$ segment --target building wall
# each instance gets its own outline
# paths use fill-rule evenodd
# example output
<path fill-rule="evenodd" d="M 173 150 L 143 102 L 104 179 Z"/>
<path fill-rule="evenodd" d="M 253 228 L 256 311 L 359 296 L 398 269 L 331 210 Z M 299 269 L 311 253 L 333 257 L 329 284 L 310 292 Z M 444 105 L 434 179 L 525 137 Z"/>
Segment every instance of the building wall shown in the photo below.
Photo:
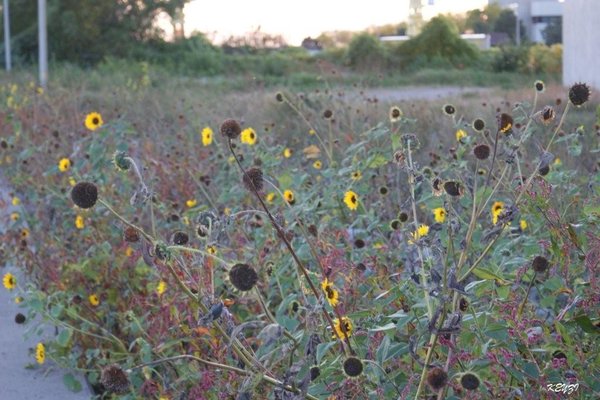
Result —
<path fill-rule="evenodd" d="M 600 24 L 600 8 L 597 0 L 566 0 L 564 4 L 563 27 L 563 84 L 567 86 L 577 82 L 584 82 L 593 86 L 596 90 L 600 90 Z"/>

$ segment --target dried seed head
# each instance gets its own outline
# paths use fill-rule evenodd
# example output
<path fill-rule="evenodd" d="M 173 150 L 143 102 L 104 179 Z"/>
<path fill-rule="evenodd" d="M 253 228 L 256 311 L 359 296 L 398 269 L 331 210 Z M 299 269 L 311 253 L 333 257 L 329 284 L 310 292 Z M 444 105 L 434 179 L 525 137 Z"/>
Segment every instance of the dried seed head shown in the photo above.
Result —
<path fill-rule="evenodd" d="M 256 284 L 258 280 L 258 276 L 255 270 L 250 266 L 246 264 L 239 263 L 234 265 L 229 272 L 229 278 L 234 287 L 241 291 L 248 291 L 252 289 Z"/>
<path fill-rule="evenodd" d="M 220 128 L 220 131 L 222 135 L 232 140 L 237 138 L 241 133 L 241 127 L 239 123 L 235 120 L 231 119 L 226 119 L 222 124 Z"/>
<path fill-rule="evenodd" d="M 467 373 L 463 374 L 460 380 L 461 385 L 464 389 L 469 390 L 476 390 L 479 386 L 480 385 L 480 381 L 479 377 L 475 374 L 470 372 L 465 372 Z"/>
<path fill-rule="evenodd" d="M 446 385 L 448 378 L 446 371 L 439 367 L 435 367 L 428 372 L 427 379 L 427 383 L 434 391 L 438 391 Z"/>
<path fill-rule="evenodd" d="M 472 124 L 473 129 L 479 132 L 483 131 L 485 127 L 485 123 L 483 119 L 479 118 L 478 118 L 474 120 Z"/>
<path fill-rule="evenodd" d="M 536 91 L 542 93 L 540 92 L 544 92 L 545 88 L 545 85 L 543 81 L 539 80 L 537 80 L 536 82 L 535 80 L 534 86 Z"/>
<path fill-rule="evenodd" d="M 26 317 L 21 313 L 19 313 L 15 315 L 15 322 L 18 324 L 22 324 L 26 321 Z"/>
<path fill-rule="evenodd" d="M 403 223 L 407 221 L 409 217 L 408 213 L 407 213 L 403 211 L 398 214 L 398 220 Z"/>
<path fill-rule="evenodd" d="M 172 234 L 171 238 L 171 242 L 176 245 L 184 245 L 188 243 L 189 241 L 189 235 L 185 232 L 181 231 L 177 231 Z"/>
<path fill-rule="evenodd" d="M 445 104 L 443 107 L 443 111 L 445 114 L 450 116 L 455 114 L 456 110 L 454 106 L 451 104 Z"/>
<path fill-rule="evenodd" d="M 128 226 L 124 229 L 123 234 L 124 240 L 130 243 L 138 242 L 140 240 L 140 236 L 138 231 L 134 228 L 130 226 Z"/>
<path fill-rule="evenodd" d="M 350 377 L 357 377 L 361 375 L 363 371 L 363 363 L 359 358 L 350 356 L 346 359 L 343 364 L 343 369 L 345 374 Z"/>
<path fill-rule="evenodd" d="M 569 93 L 569 101 L 576 106 L 580 106 L 584 104 L 584 103 L 588 101 L 591 94 L 590 88 L 584 83 L 576 83 L 570 88 Z"/>
<path fill-rule="evenodd" d="M 333 117 L 333 113 L 330 109 L 326 109 L 323 113 L 323 117 L 326 119 L 331 119 Z"/>
<path fill-rule="evenodd" d="M 534 271 L 538 273 L 542 273 L 546 271 L 547 270 L 549 266 L 549 262 L 545 257 L 541 256 L 537 256 L 533 259 L 532 263 L 532 267 Z"/>
<path fill-rule="evenodd" d="M 491 150 L 490 152 L 490 147 L 486 144 L 480 144 L 476 146 L 475 146 L 473 150 L 473 152 L 476 158 L 480 160 L 485 160 L 489 157 Z"/>
<path fill-rule="evenodd" d="M 283 94 L 281 92 L 277 92 L 275 96 L 276 100 L 279 102 L 283 102 L 284 100 Z"/>
<path fill-rule="evenodd" d="M 102 384 L 109 392 L 117 394 L 122 394 L 126 392 L 129 388 L 130 384 L 129 379 L 127 374 L 119 365 L 113 364 L 102 369 L 100 381 Z"/>
<path fill-rule="evenodd" d="M 451 196 L 460 196 L 463 194 L 464 190 L 462 186 L 459 182 L 453 181 L 446 181 L 443 186 L 446 193 Z"/>
<path fill-rule="evenodd" d="M 257 167 L 253 167 L 246 170 L 243 179 L 243 183 L 247 190 L 251 192 L 256 191 L 261 191 L 263 188 L 263 173 L 261 169 Z"/>
<path fill-rule="evenodd" d="M 88 209 L 94 206 L 98 198 L 98 192 L 97 188 L 95 184 L 90 182 L 80 182 L 75 185 L 71 191 L 71 198 L 74 203 L 79 207 L 83 209 Z"/>

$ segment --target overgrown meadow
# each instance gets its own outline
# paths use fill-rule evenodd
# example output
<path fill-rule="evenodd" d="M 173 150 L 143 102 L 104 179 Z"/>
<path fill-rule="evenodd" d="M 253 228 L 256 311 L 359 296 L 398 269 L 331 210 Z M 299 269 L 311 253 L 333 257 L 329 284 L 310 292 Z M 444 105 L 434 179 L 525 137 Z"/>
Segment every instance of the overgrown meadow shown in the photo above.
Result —
<path fill-rule="evenodd" d="M 20 266 L 29 276 L 26 283 L 3 271 L 3 290 L 11 290 L 22 309 L 15 322 L 29 324 L 29 334 L 35 336 L 40 323 L 57 326 L 56 335 L 32 349 L 31 366 L 42 369 L 53 363 L 75 370 L 64 381 L 75 392 L 88 383 L 99 399 L 527 399 L 598 398 L 600 391 L 599 317 L 600 228 L 597 98 L 584 83 L 567 88 L 532 81 L 522 89 L 476 97 L 392 104 L 364 94 L 360 85 L 330 85 L 325 78 L 318 88 L 302 91 L 273 87 L 228 93 L 196 80 L 160 82 L 145 67 L 122 81 L 96 75 L 39 89 L 24 76 L 4 81 L 0 91 L 0 163 L 12 199 L 2 240 L 2 264 Z"/>

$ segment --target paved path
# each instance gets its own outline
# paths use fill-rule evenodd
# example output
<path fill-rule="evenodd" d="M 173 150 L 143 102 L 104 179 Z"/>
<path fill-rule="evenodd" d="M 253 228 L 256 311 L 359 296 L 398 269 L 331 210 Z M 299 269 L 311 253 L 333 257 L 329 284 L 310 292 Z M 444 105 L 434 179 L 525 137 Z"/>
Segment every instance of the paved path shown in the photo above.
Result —
<path fill-rule="evenodd" d="M 483 94 L 488 94 L 492 92 L 491 88 L 473 87 L 447 86 L 404 86 L 393 88 L 370 88 L 363 91 L 367 97 L 375 97 L 382 101 L 391 101 L 389 102 L 408 100 L 433 100 L 442 99 L 450 97 L 475 96 L 480 96 Z"/>
<path fill-rule="evenodd" d="M 25 315 L 27 314 L 25 309 L 19 307 L 14 301 L 16 289 L 10 292 L 0 283 L 0 400 L 88 400 L 92 397 L 84 381 L 79 377 L 83 390 L 77 394 L 68 390 L 63 382 L 63 376 L 67 371 L 62 370 L 48 360 L 41 366 L 37 364 L 33 353 L 36 345 L 44 337 L 51 337 L 53 329 L 49 326 L 41 337 L 31 333 L 26 340 L 23 335 L 31 325 L 30 321 L 20 325 L 15 322 L 15 315 L 20 312 Z M 9 212 L 14 209 L 11 205 L 7 190 L 0 176 L 0 231 L 4 231 L 3 223 L 7 220 Z M 0 279 L 7 271 L 15 275 L 21 287 L 25 279 L 19 269 L 14 267 L 0 268 Z M 27 365 L 34 365 L 33 369 L 27 369 Z M 1 207 L 2 203 L 10 207 Z"/>

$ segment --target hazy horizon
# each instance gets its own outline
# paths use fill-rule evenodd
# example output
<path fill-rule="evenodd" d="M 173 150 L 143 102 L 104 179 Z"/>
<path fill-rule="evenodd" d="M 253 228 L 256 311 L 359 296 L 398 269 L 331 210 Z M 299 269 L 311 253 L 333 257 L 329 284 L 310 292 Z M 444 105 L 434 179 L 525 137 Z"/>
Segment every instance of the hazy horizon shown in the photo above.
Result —
<path fill-rule="evenodd" d="M 316 37 L 323 32 L 336 31 L 361 31 L 373 26 L 379 26 L 389 24 L 397 24 L 407 20 L 409 0 L 371 0 L 367 2 L 359 2 L 351 8 L 347 1 L 335 0 L 324 1 L 308 0 L 301 2 L 284 2 L 273 0 L 258 0 L 251 2 L 236 0 L 225 0 L 209 3 L 198 0 L 193 0 L 185 6 L 185 32 L 187 36 L 196 31 L 202 32 L 210 39 L 218 43 L 231 36 L 240 36 L 257 30 L 274 35 L 281 34 L 289 45 L 299 45 L 305 37 Z M 462 0 L 459 4 L 454 0 L 435 0 L 435 6 L 425 6 L 423 10 L 424 19 L 428 19 L 439 13 L 463 13 L 471 9 L 484 7 L 488 2 L 487 0 Z"/>

